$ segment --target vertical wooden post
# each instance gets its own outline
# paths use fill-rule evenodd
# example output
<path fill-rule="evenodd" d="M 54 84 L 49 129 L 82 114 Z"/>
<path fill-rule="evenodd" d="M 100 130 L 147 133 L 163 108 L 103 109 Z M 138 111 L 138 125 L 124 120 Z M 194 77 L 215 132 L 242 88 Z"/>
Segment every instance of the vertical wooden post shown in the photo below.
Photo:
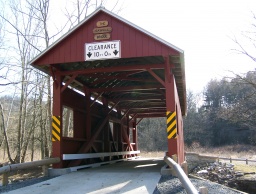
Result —
<path fill-rule="evenodd" d="M 138 145 L 137 140 L 138 142 L 137 133 L 136 118 L 134 118 L 133 125 L 133 143 L 135 143 L 134 147 L 134 151 L 137 151 L 138 149 Z"/>
<path fill-rule="evenodd" d="M 8 185 L 8 178 L 9 172 L 5 172 L 7 173 L 3 173 L 2 178 L 2 186 L 4 186 Z"/>
<path fill-rule="evenodd" d="M 91 108 L 90 109 L 91 105 L 91 93 L 86 87 L 85 91 L 86 105 L 86 130 L 85 128 L 86 132 L 86 137 L 87 141 L 89 141 L 91 137 L 91 110 L 90 112 Z"/>
<path fill-rule="evenodd" d="M 49 175 L 48 171 L 49 165 L 42 165 L 42 169 L 44 177 L 48 177 Z"/>
<path fill-rule="evenodd" d="M 168 147 L 168 151 L 167 155 L 170 157 L 173 155 L 178 154 L 177 139 L 176 111 L 175 93 L 174 78 L 173 74 L 171 72 L 171 67 L 169 63 L 169 57 L 166 57 L 165 60 L 165 77 L 166 97 L 166 106 L 167 126 L 167 135 Z"/>
<path fill-rule="evenodd" d="M 127 136 L 126 137 L 127 149 L 128 151 L 132 151 L 131 146 L 133 145 L 127 143 L 132 141 L 129 140 L 131 140 L 130 137 L 131 139 L 130 134 L 130 127 L 129 118 L 129 114 L 127 114 L 125 118 L 125 122 L 127 126 L 126 130 Z M 131 157 L 131 155 L 127 155 L 127 157 Z M 127 140 L 128 137 L 128 142 Z"/>
<path fill-rule="evenodd" d="M 110 144 L 109 140 L 110 142 L 109 135 L 109 120 L 105 126 L 104 125 L 103 131 L 103 135 L 102 139 L 103 145 L 103 151 L 105 152 L 109 152 L 110 150 Z M 102 98 L 103 107 L 104 117 L 107 117 L 108 115 L 109 110 L 108 105 L 108 101 L 104 98 Z M 109 161 L 110 159 L 110 157 L 105 157 L 104 159 L 105 161 Z"/>
<path fill-rule="evenodd" d="M 58 157 L 62 159 L 62 99 L 61 95 L 62 77 L 58 72 L 59 71 L 55 71 L 54 74 L 53 78 L 54 82 L 53 87 L 53 108 L 52 127 L 52 156 L 54 157 Z M 61 162 L 56 164 L 53 164 L 53 168 L 62 168 L 63 166 L 63 162 L 61 159 Z"/>
<path fill-rule="evenodd" d="M 117 109 L 118 120 L 119 118 L 121 122 L 120 124 L 116 124 L 118 135 L 117 140 L 118 138 L 117 142 L 118 140 L 118 151 L 124 151 L 123 148 L 123 144 L 122 129 L 123 131 L 122 126 L 121 113 L 120 109 Z"/>

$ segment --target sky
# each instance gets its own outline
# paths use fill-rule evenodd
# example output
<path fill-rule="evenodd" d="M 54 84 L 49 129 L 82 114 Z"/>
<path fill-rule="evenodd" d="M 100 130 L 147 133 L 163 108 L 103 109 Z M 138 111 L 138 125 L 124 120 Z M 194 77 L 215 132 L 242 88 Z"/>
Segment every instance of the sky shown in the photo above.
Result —
<path fill-rule="evenodd" d="M 233 77 L 237 74 L 242 74 L 256 69 L 256 63 L 244 55 L 238 54 L 232 50 L 238 47 L 231 38 L 236 37 L 249 51 L 256 54 L 256 48 L 252 49 L 251 45 L 241 34 L 243 31 L 256 32 L 256 26 L 253 30 L 252 24 L 256 24 L 256 19 L 253 19 L 253 12 L 256 16 L 256 0 L 164 0 L 105 0 L 105 9 L 112 10 L 115 3 L 119 2 L 113 12 L 127 20 L 148 31 L 181 49 L 184 51 L 185 61 L 186 85 L 187 89 L 198 93 L 203 91 L 207 84 L 212 79 L 220 79 L 224 77 Z M 53 22 L 51 27 L 58 26 L 57 23 L 65 23 L 64 13 L 66 8 L 72 9 L 72 0 L 62 0 L 61 4 L 57 0 L 52 0 L 50 19 Z M 121 11 L 116 12 L 121 6 Z"/>
<path fill-rule="evenodd" d="M 232 78 L 235 73 L 241 74 L 256 68 L 256 63 L 244 55 L 238 54 L 232 49 L 238 48 L 232 39 L 235 37 L 251 50 L 248 42 L 244 42 L 241 32 L 246 31 L 252 31 L 252 23 L 256 23 L 252 13 L 256 13 L 256 1 L 250 0 L 178 0 L 160 0 L 156 1 L 152 0 L 126 0 L 123 5 L 123 10 L 118 14 L 122 17 L 163 39 L 178 47 L 184 51 L 185 57 L 185 63 L 186 81 L 187 89 L 200 93 L 211 79 L 220 79 L 227 76 Z"/>
<path fill-rule="evenodd" d="M 256 52 L 250 48 L 248 42 L 244 42 L 244 39 L 241 34 L 244 31 L 253 31 L 252 26 L 253 21 L 256 25 L 256 19 L 253 19 L 253 13 L 256 13 L 256 0 L 162 0 L 119 0 L 117 7 L 123 9 L 116 14 L 135 24 L 159 37 L 183 50 L 185 55 L 185 68 L 187 89 L 196 92 L 202 92 L 208 82 L 212 79 L 220 79 L 224 77 L 235 77 L 234 73 L 238 74 L 245 73 L 256 68 L 256 62 L 243 55 L 238 54 L 233 51 L 237 46 L 232 39 L 235 37 L 252 52 Z M 109 10 L 113 10 L 113 5 L 118 0 L 105 0 L 105 8 Z M 53 5 L 54 13 L 61 6 L 67 6 L 66 3 Z M 115 14 L 117 9 L 114 9 Z"/>

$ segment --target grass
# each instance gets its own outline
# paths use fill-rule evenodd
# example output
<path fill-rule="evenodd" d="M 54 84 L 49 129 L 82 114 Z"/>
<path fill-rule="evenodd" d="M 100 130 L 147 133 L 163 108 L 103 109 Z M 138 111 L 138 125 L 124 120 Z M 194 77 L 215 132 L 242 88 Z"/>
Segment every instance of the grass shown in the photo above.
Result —
<path fill-rule="evenodd" d="M 239 158 L 243 159 L 256 160 L 256 146 L 237 144 L 239 145 L 230 145 L 218 147 L 211 148 L 207 147 L 201 147 L 199 144 L 195 143 L 191 145 L 193 146 L 187 147 L 185 148 L 186 152 L 194 152 L 199 154 L 213 156 L 231 158 Z M 245 161 L 234 161 L 233 159 L 232 163 L 235 164 L 235 171 L 240 171 L 244 173 L 250 173 L 255 172 L 256 174 L 256 162 L 249 162 L 248 166 Z M 225 162 L 228 163 L 231 161 L 227 160 L 221 160 L 221 162 Z"/>
<path fill-rule="evenodd" d="M 197 143 L 193 143 L 190 147 L 186 146 L 185 149 L 186 152 L 194 152 L 200 154 L 213 156 L 233 158 L 241 158 L 245 159 L 256 160 L 256 146 L 246 145 L 239 144 L 237 145 L 230 145 L 218 147 L 203 147 L 201 146 Z"/>
<path fill-rule="evenodd" d="M 138 155 L 145 158 L 149 158 L 162 157 L 162 159 L 165 155 L 165 152 L 163 151 L 150 151 L 152 152 L 144 151 L 140 151 L 142 152 Z"/>
<path fill-rule="evenodd" d="M 250 173 L 255 172 L 256 174 L 256 166 L 254 165 L 249 165 L 243 164 L 235 163 L 234 169 L 236 170 L 234 171 L 240 171 L 246 173 Z"/>

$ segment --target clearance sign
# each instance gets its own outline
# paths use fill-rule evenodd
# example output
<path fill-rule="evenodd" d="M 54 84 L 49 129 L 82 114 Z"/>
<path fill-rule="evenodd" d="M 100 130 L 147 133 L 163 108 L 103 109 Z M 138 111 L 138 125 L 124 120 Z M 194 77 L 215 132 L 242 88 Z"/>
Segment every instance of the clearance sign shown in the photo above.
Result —
<path fill-rule="evenodd" d="M 103 42 L 87 43 L 85 45 L 85 61 L 100 60 L 106 59 L 110 59 L 121 58 L 121 47 L 120 40 L 116 40 L 114 41 Z"/>

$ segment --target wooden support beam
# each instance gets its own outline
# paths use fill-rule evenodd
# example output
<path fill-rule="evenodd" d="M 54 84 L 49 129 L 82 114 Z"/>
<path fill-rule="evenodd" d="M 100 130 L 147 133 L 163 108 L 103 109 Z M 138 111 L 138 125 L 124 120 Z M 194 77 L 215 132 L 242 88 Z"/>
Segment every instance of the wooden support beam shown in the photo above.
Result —
<path fill-rule="evenodd" d="M 137 130 L 136 119 L 135 117 L 135 121 L 133 123 L 133 129 L 132 133 L 133 137 L 133 143 L 135 143 L 134 147 L 133 145 L 134 149 L 134 150 L 138 150 L 138 137 Z"/>
<path fill-rule="evenodd" d="M 136 113 L 131 117 L 133 118 L 129 119 L 129 124 L 137 115 L 137 113 Z"/>
<path fill-rule="evenodd" d="M 52 77 L 53 81 L 55 85 L 55 87 L 57 87 L 59 83 L 60 80 L 57 80 L 55 73 L 56 69 L 57 68 L 54 68 L 51 64 L 50 67 L 50 73 Z"/>
<path fill-rule="evenodd" d="M 156 90 L 163 88 L 163 89 L 165 88 L 161 85 L 157 84 L 158 85 L 154 84 L 152 85 L 146 84 L 148 85 L 139 85 L 131 86 L 117 87 L 101 88 L 91 88 L 91 91 L 94 92 L 110 92 L 123 91 L 127 91 L 134 90 L 132 91 L 139 90 Z"/>
<path fill-rule="evenodd" d="M 151 113 L 153 114 L 149 113 L 144 113 L 138 114 L 136 118 L 157 118 L 166 117 L 166 112 L 162 113 Z"/>
<path fill-rule="evenodd" d="M 78 151 L 77 153 L 84 153 L 88 152 L 91 147 L 101 131 L 105 125 L 109 120 L 109 117 L 105 117 L 100 123 L 99 121 L 99 124 L 90 140 L 82 145 Z M 78 161 L 73 161 L 68 165 L 69 167 L 74 166 L 76 166 L 80 164 L 81 160 L 76 160 Z"/>
<path fill-rule="evenodd" d="M 149 102 L 153 101 L 152 102 L 156 101 L 156 102 L 160 101 L 164 101 L 165 99 L 165 97 L 159 95 L 155 95 L 153 96 L 133 97 L 120 98 L 114 99 L 108 98 L 108 100 L 115 102 L 119 101 L 120 102 L 131 102 L 135 101 L 138 102 L 143 101 L 141 102 L 146 101 L 151 101 Z"/>
<path fill-rule="evenodd" d="M 167 156 L 172 157 L 172 155 L 179 155 L 178 150 L 177 131 L 176 123 L 177 121 L 175 116 L 173 123 L 175 123 L 176 124 L 172 127 L 174 128 L 168 128 L 169 125 L 170 127 L 170 120 L 168 120 L 170 114 L 176 115 L 176 110 L 175 91 L 176 87 L 175 86 L 175 79 L 173 74 L 171 74 L 171 66 L 169 61 L 169 57 L 166 57 L 165 60 L 165 74 L 166 94 L 166 113 L 167 119 L 166 117 L 167 124 L 167 131 L 168 147 L 168 151 Z M 169 133 L 173 134 L 172 137 Z"/>
<path fill-rule="evenodd" d="M 115 103 L 111 108 L 108 113 L 108 115 L 112 112 L 114 108 L 118 105 L 119 101 Z"/>
<path fill-rule="evenodd" d="M 118 76 L 100 76 L 100 77 L 97 75 L 95 75 L 98 79 L 91 84 L 93 85 L 101 83 L 106 82 L 106 80 L 127 80 L 131 81 L 144 82 L 142 83 L 149 82 L 153 82 L 156 80 L 152 79 L 147 79 L 137 78 L 122 76 L 124 75 Z"/>
<path fill-rule="evenodd" d="M 110 128 L 109 123 L 107 129 L 105 128 L 103 131 L 103 143 L 104 141 L 103 146 L 103 148 L 104 152 L 108 152 L 112 151 L 110 149 L 110 138 L 109 134 Z M 105 162 L 106 160 L 109 161 L 110 159 L 110 157 L 106 158 L 105 157 Z"/>
<path fill-rule="evenodd" d="M 142 64 L 144 65 L 138 65 L 116 66 L 111 67 L 93 68 L 87 68 L 86 70 L 82 69 L 84 70 L 65 71 L 62 71 L 61 74 L 64 75 L 69 75 L 78 74 L 82 75 L 98 73 L 105 73 L 125 71 L 133 71 L 142 70 L 146 70 L 146 68 L 157 69 L 164 69 L 164 64 L 146 64 L 148 65 Z"/>
<path fill-rule="evenodd" d="M 139 154 L 140 153 L 139 149 L 138 151 L 129 151 L 113 152 L 107 152 L 95 153 L 79 154 L 63 154 L 63 160 L 78 160 L 91 158 L 95 158 L 106 157 L 111 156 L 124 155 Z"/>
<path fill-rule="evenodd" d="M 73 76 L 68 80 L 64 86 L 62 86 L 61 91 L 61 93 L 74 81 L 77 76 L 77 74 L 73 74 L 75 75 L 71 75 Z"/>
<path fill-rule="evenodd" d="M 138 121 L 136 123 L 137 126 L 143 119 L 144 118 L 142 118 L 138 119 Z"/>
<path fill-rule="evenodd" d="M 53 99 L 52 122 L 52 126 L 51 130 L 52 134 L 52 157 L 56 157 L 61 158 L 62 153 L 63 149 L 62 134 L 62 110 L 63 102 L 61 93 L 61 89 L 63 78 L 59 73 L 58 71 L 55 71 L 54 74 L 53 94 Z M 55 168 L 63 168 L 64 166 L 63 162 L 59 162 L 61 163 L 53 164 L 54 169 Z"/>
<path fill-rule="evenodd" d="M 86 119 L 85 117 L 86 121 L 86 130 L 85 128 L 86 134 L 86 138 L 89 139 L 91 138 L 91 107 L 90 105 L 91 101 L 90 96 L 91 98 L 91 94 L 90 90 L 86 89 L 85 90 L 86 106 L 86 117 L 85 115 Z"/>
<path fill-rule="evenodd" d="M 90 107 L 92 107 L 95 102 L 101 97 L 104 92 L 100 92 L 102 93 L 98 94 L 98 97 L 97 95 L 91 103 Z"/>
<path fill-rule="evenodd" d="M 126 111 L 122 117 L 121 116 L 121 120 L 123 120 L 129 112 L 131 110 L 130 109 L 126 110 Z"/>
<path fill-rule="evenodd" d="M 123 137 L 123 138 L 128 145 L 128 147 L 132 150 L 130 151 L 134 151 L 133 147 L 130 142 L 129 138 L 124 128 L 123 129 L 122 133 Z"/>
<path fill-rule="evenodd" d="M 165 87 L 165 82 L 155 73 L 152 69 L 148 68 L 147 71 L 160 83 Z"/>

